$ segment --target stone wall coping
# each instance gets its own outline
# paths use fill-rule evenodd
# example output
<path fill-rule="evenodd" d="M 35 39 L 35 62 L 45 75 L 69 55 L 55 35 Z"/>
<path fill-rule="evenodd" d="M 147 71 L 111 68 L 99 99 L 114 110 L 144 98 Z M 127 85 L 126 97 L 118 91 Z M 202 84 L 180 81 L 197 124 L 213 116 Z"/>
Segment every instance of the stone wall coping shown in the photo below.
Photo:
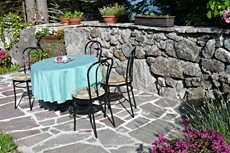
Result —
<path fill-rule="evenodd" d="M 133 29 L 146 30 L 158 32 L 169 32 L 184 33 L 188 33 L 192 34 L 196 33 L 200 33 L 205 34 L 203 33 L 212 34 L 230 34 L 230 29 L 224 29 L 217 27 L 201 27 L 187 26 L 183 26 L 165 27 L 159 27 L 149 26 L 137 25 L 133 23 L 124 23 L 108 24 L 97 21 L 82 21 L 81 24 L 77 25 L 70 25 L 58 23 L 52 23 L 39 25 L 35 25 L 35 27 L 41 28 L 45 27 L 68 28 L 87 27 L 111 27 L 128 28 Z"/>

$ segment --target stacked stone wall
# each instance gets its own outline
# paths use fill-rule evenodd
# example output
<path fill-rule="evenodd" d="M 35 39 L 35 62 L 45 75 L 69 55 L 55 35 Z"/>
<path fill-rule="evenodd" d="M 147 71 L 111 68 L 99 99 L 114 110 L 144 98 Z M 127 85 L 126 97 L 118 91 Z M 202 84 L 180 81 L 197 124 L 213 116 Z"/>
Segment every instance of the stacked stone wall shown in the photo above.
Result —
<path fill-rule="evenodd" d="M 118 73 L 123 73 L 126 67 L 128 57 L 133 48 L 136 47 L 136 55 L 134 65 L 134 88 L 141 90 L 158 93 L 160 95 L 168 97 L 181 98 L 185 99 L 197 105 L 201 105 L 201 102 L 207 94 L 209 97 L 220 96 L 223 94 L 228 94 L 230 90 L 230 30 L 220 29 L 221 28 L 185 27 L 179 27 L 165 28 L 141 26 L 130 24 L 117 24 L 111 25 L 96 23 L 85 23 L 78 26 L 65 26 L 65 44 L 67 55 L 74 54 L 84 54 L 84 48 L 86 43 L 91 40 L 97 40 L 101 42 L 103 49 L 102 57 L 112 57 L 114 61 L 114 67 L 113 74 Z M 36 26 L 37 29 L 42 27 Z"/>

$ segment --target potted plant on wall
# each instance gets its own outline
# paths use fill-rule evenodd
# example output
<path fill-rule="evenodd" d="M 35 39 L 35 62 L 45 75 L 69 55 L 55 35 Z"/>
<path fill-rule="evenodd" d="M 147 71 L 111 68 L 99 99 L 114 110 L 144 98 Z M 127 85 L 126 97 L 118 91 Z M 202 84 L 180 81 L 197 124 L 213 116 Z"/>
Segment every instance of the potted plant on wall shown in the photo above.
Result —
<path fill-rule="evenodd" d="M 123 7 L 125 6 L 119 6 L 118 3 L 113 4 L 115 5 L 110 5 L 112 4 L 102 7 L 104 8 L 99 8 L 99 12 L 100 12 L 103 18 L 106 23 L 116 23 L 118 20 L 119 16 L 125 14 L 126 12 L 125 8 Z"/>
<path fill-rule="evenodd" d="M 35 37 L 37 38 L 44 37 L 53 37 L 54 35 L 54 30 L 49 31 L 51 30 L 48 28 L 44 28 L 40 31 L 38 31 L 35 33 Z"/>
<path fill-rule="evenodd" d="M 67 14 L 67 11 L 66 13 L 65 15 L 61 15 L 59 18 L 62 24 L 63 23 L 67 23 L 68 25 L 68 19 L 66 14 Z"/>
<path fill-rule="evenodd" d="M 167 27 L 173 27 L 174 25 L 174 20 L 175 16 L 165 15 L 160 15 L 160 16 L 153 14 L 150 15 L 149 13 L 145 13 L 144 15 L 138 15 L 134 16 L 135 18 L 135 24 L 146 25 L 154 26 Z"/>
<path fill-rule="evenodd" d="M 66 13 L 66 15 L 68 19 L 69 23 L 67 24 L 71 25 L 80 24 L 81 18 L 82 20 L 82 16 L 84 13 L 83 12 L 79 12 L 75 10 L 73 14 L 71 11 L 70 11 Z"/>

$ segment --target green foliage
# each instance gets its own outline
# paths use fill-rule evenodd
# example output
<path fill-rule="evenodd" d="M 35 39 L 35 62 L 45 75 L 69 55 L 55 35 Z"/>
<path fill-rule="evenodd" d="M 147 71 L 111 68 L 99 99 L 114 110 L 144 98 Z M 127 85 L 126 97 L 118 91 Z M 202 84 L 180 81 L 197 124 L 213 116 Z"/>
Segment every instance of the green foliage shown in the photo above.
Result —
<path fill-rule="evenodd" d="M 141 14 L 137 16 L 142 16 L 155 17 L 170 17 L 170 15 L 165 15 L 161 14 L 159 15 L 152 13 L 151 14 L 148 12 L 143 13 L 145 14 Z"/>
<path fill-rule="evenodd" d="M 0 74 L 2 74 L 12 72 L 19 70 L 19 68 L 17 64 L 15 62 L 13 66 L 12 64 L 12 66 L 5 69 L 0 70 Z M 1 148 L 0 150 L 1 152 Z M 1 145 L 0 144 L 0 146 L 1 146 Z"/>
<path fill-rule="evenodd" d="M 117 16 L 124 15 L 126 12 L 125 8 L 123 7 L 125 6 L 121 6 L 117 4 L 119 3 L 115 3 L 114 5 L 110 5 L 112 4 L 105 6 L 102 7 L 104 8 L 99 8 L 99 12 L 100 12 L 102 16 Z"/>
<path fill-rule="evenodd" d="M 148 7 L 155 6 L 159 8 L 159 11 L 155 11 L 153 10 L 149 13 L 155 13 L 159 15 L 162 14 L 170 14 L 171 16 L 175 16 L 175 24 L 178 25 L 185 25 L 202 26 L 206 26 L 219 24 L 219 22 L 215 22 L 215 18 L 212 22 L 211 20 L 207 18 L 206 14 L 207 10 L 206 6 L 209 0 L 182 0 L 150 0 L 148 4 L 147 0 L 142 0 L 135 4 L 133 9 L 132 10 L 132 11 L 137 13 L 138 14 L 144 14 L 144 12 L 149 11 L 150 11 Z M 138 0 L 134 0 L 131 2 L 135 2 Z"/>
<path fill-rule="evenodd" d="M 85 13 L 81 12 L 78 12 L 76 9 L 73 14 L 71 11 L 66 12 L 66 15 L 64 15 L 68 18 L 74 18 L 83 17 L 81 16 Z"/>
<path fill-rule="evenodd" d="M 35 38 L 44 37 L 42 36 L 49 35 L 54 35 L 55 30 L 54 32 L 54 30 L 50 31 L 49 28 L 42 28 L 42 30 L 41 31 L 37 31 L 35 34 Z"/>
<path fill-rule="evenodd" d="M 32 62 L 32 64 L 37 62 L 40 61 L 42 56 L 40 55 L 42 55 L 40 51 L 38 55 L 38 51 L 36 50 L 32 50 L 30 53 L 30 57 L 31 57 L 29 61 L 31 64 Z M 51 57 L 54 55 L 55 55 L 53 51 L 49 49 L 46 49 L 45 51 L 44 49 L 43 60 Z"/>
<path fill-rule="evenodd" d="M 219 132 L 219 134 L 225 137 L 225 140 L 228 145 L 230 145 L 230 103 L 225 101 L 223 97 L 220 102 L 206 99 L 205 103 L 204 101 L 204 106 L 201 107 L 201 109 L 197 108 L 196 109 L 193 105 L 187 104 L 187 106 L 183 108 L 188 112 L 187 118 L 190 118 L 189 126 L 192 128 L 195 128 L 200 130 L 204 130 L 208 128 L 209 128 L 215 131 Z"/>
<path fill-rule="evenodd" d="M 13 46 L 14 44 L 17 49 L 17 45 L 16 44 L 18 43 L 20 36 L 19 30 L 27 26 L 33 25 L 30 23 L 23 23 L 20 17 L 17 15 L 13 13 L 9 12 L 8 14 L 5 14 L 1 21 L 0 28 L 0 39 L 3 41 L 4 45 L 6 51 L 10 50 Z M 11 28 L 12 30 L 13 28 L 13 38 L 8 44 L 6 41 L 4 36 L 4 32 L 5 30 L 9 33 Z M 10 19 L 9 22 L 6 22 L 6 19 Z"/>
<path fill-rule="evenodd" d="M 207 13 L 207 17 L 210 19 L 213 17 L 218 17 L 222 16 L 222 12 L 228 8 L 230 7 L 230 0 L 210 0 L 207 4 L 207 9 L 208 9 Z"/>
<path fill-rule="evenodd" d="M 0 152 L 7 152 L 16 151 L 17 146 L 16 145 L 13 140 L 13 139 L 10 135 L 6 134 L 2 134 L 0 131 Z M 1 74 L 1 70 L 0 72 Z"/>

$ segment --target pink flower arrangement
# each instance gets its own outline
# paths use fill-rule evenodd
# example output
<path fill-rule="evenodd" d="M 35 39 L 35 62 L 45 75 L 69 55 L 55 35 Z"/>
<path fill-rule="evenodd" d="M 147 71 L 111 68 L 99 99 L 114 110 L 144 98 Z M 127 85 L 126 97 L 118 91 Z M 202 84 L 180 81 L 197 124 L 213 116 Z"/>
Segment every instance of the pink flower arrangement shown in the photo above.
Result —
<path fill-rule="evenodd" d="M 226 23 L 230 23 L 230 12 L 229 7 L 228 9 L 223 11 L 222 14 L 222 19 L 224 19 Z"/>
<path fill-rule="evenodd" d="M 205 130 L 201 130 L 201 131 L 193 129 L 194 130 L 190 130 L 188 126 L 189 120 L 190 119 L 182 119 L 182 122 L 186 124 L 187 126 L 182 131 L 183 133 L 187 133 L 187 137 L 185 140 L 181 140 L 177 142 L 173 141 L 169 141 L 162 135 L 159 136 L 159 140 L 160 141 L 156 140 L 152 143 L 153 147 L 152 153 L 185 153 L 192 152 L 196 153 L 201 152 L 225 153 L 230 153 L 230 148 L 227 144 L 224 139 L 224 136 L 220 136 L 219 133 L 214 131 L 210 129 Z"/>
<path fill-rule="evenodd" d="M 55 31 L 54 34 L 56 36 L 63 37 L 64 35 L 64 29 L 59 29 Z"/>
<path fill-rule="evenodd" d="M 6 52 L 2 49 L 0 51 L 0 66 L 5 65 L 6 67 L 7 63 L 11 60 L 10 54 Z"/>

